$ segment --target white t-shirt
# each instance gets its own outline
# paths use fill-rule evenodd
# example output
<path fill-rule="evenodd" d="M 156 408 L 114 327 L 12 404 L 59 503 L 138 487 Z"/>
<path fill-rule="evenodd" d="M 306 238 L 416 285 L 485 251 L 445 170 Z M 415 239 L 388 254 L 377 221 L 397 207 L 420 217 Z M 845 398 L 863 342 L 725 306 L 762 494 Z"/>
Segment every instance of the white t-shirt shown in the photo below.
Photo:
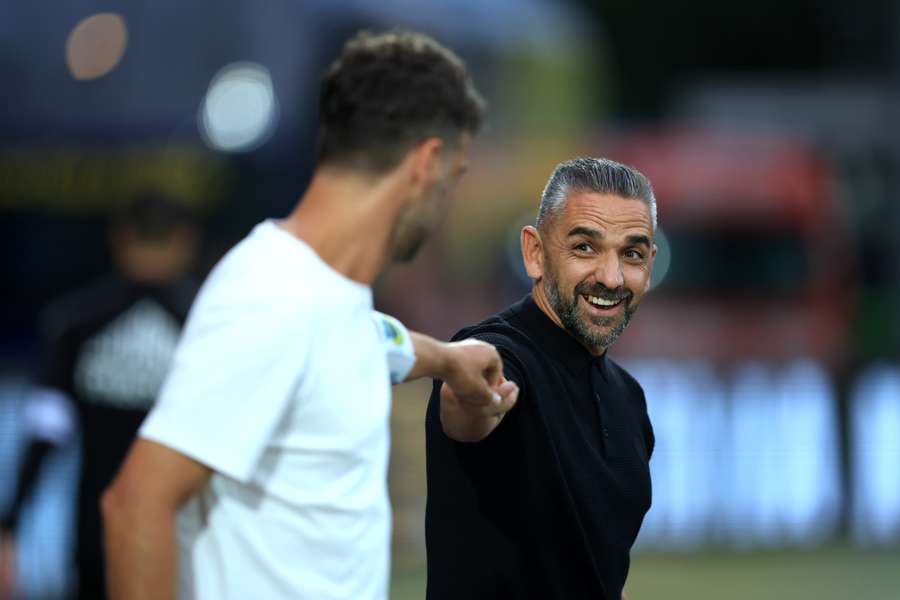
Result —
<path fill-rule="evenodd" d="M 158 402 L 139 433 L 210 466 L 215 472 L 203 490 L 186 505 L 179 516 L 179 597 L 184 600 L 385 599 L 389 567 L 390 508 L 386 485 L 389 448 L 390 383 L 387 361 L 372 316 L 372 290 L 343 276 L 322 261 L 310 247 L 271 222 L 264 222 L 224 257 L 209 276 L 193 306 Z"/>

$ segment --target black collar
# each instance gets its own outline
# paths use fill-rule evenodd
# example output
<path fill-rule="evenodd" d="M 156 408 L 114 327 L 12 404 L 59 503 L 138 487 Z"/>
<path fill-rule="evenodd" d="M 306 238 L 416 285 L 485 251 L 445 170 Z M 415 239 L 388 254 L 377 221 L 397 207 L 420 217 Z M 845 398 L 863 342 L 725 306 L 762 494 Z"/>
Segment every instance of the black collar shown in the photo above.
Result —
<path fill-rule="evenodd" d="M 546 353 L 559 362 L 575 377 L 584 376 L 592 365 L 597 366 L 604 379 L 608 379 L 608 362 L 606 351 L 599 357 L 594 356 L 569 333 L 549 318 L 534 301 L 530 293 L 509 308 L 521 322 L 522 327 L 538 346 L 542 348 Z"/>

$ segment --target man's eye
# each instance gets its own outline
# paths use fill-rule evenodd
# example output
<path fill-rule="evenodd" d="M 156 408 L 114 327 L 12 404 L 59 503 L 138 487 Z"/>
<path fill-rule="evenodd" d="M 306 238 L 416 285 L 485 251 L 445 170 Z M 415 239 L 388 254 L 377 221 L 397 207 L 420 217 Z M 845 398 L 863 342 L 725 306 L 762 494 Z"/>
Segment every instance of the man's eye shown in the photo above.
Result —
<path fill-rule="evenodd" d="M 643 258 L 643 254 L 637 250 L 632 249 L 625 251 L 625 256 L 628 258 L 641 259 Z"/>
<path fill-rule="evenodd" d="M 580 243 L 575 246 L 575 250 L 585 252 L 587 252 L 591 250 L 591 246 L 587 243 L 583 242 L 581 243 Z"/>

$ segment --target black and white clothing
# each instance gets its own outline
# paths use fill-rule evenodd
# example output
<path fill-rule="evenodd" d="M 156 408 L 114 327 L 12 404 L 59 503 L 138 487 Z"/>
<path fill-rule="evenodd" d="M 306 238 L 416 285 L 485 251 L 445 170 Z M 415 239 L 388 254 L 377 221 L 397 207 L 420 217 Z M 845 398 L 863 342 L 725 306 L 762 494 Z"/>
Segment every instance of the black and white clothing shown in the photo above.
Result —
<path fill-rule="evenodd" d="M 24 412 L 31 442 L 24 461 L 15 503 L 3 520 L 6 527 L 15 527 L 18 512 L 32 485 L 43 457 L 49 449 L 67 441 L 76 430 L 81 430 L 82 459 L 77 516 L 76 560 L 79 598 L 105 598 L 101 526 L 98 504 L 103 490 L 109 485 L 158 393 L 170 364 L 187 313 L 196 291 L 196 286 L 186 279 L 159 286 L 144 285 L 113 275 L 54 301 L 43 313 L 41 325 L 41 354 L 32 392 L 26 400 Z"/>
<path fill-rule="evenodd" d="M 649 461 L 655 443 L 641 387 L 628 373 L 606 356 L 594 357 L 571 336 L 547 317 L 529 296 L 497 315 L 459 332 L 453 339 L 477 338 L 496 345 L 504 361 L 505 376 L 520 386 L 519 402 L 481 443 L 459 443 L 446 436 L 440 422 L 440 382 L 435 382 L 426 417 L 428 499 L 426 513 L 426 536 L 428 560 L 428 599 L 562 599 L 582 598 L 619 600 L 628 571 L 630 550 L 651 502 Z"/>

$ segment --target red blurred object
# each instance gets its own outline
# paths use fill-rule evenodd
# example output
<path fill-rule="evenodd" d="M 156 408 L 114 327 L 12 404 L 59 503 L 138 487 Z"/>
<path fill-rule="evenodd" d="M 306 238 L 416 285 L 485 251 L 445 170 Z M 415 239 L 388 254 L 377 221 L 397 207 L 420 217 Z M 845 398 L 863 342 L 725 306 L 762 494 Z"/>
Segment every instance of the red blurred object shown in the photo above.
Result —
<path fill-rule="evenodd" d="M 603 139 L 601 154 L 638 168 L 651 179 L 658 200 L 659 222 L 671 249 L 672 267 L 660 286 L 645 299 L 645 305 L 615 348 L 618 356 L 685 358 L 710 358 L 723 363 L 752 359 L 773 360 L 807 357 L 835 366 L 847 356 L 850 336 L 850 310 L 855 287 L 852 265 L 853 248 L 837 208 L 829 165 L 803 141 L 778 135 L 682 129 L 659 129 L 616 134 Z"/>

